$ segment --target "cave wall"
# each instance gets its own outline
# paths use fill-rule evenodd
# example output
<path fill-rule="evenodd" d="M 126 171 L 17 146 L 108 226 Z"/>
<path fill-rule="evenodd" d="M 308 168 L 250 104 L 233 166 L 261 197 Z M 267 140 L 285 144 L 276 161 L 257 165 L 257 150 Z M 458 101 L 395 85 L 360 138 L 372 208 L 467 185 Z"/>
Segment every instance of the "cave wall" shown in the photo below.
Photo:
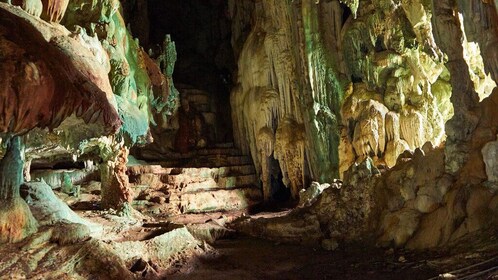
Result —
<path fill-rule="evenodd" d="M 196 110 L 202 112 L 205 124 L 204 128 L 208 144 L 232 141 L 232 136 L 229 97 L 229 93 L 232 83 L 232 75 L 235 65 L 231 43 L 231 36 L 230 21 L 227 14 L 227 1 L 178 0 L 170 1 L 164 1 L 150 0 L 148 5 L 155 8 L 148 8 L 148 16 L 150 23 L 149 33 L 150 37 L 148 46 L 153 50 L 167 33 L 176 44 L 178 57 L 173 76 L 182 97 L 190 101 L 190 106 Z"/>
<path fill-rule="evenodd" d="M 231 97 L 235 140 L 242 150 L 250 152 L 264 182 L 268 180 L 269 173 L 268 168 L 262 168 L 272 155 L 279 160 L 285 184 L 291 188 L 294 196 L 304 185 L 305 177 L 312 177 L 322 181 L 330 180 L 338 175 L 338 151 L 339 135 L 338 131 L 340 104 L 344 90 L 340 73 L 336 72 L 338 59 L 334 54 L 325 51 L 325 38 L 320 31 L 320 17 L 314 3 L 305 1 L 301 3 L 293 3 L 278 1 L 255 2 L 252 23 L 252 29 L 240 52 L 237 82 Z M 237 17 L 246 16 L 244 2 L 231 3 L 234 16 L 233 22 L 242 22 Z M 233 31 L 234 42 L 239 41 L 245 29 Z M 248 25 L 238 23 L 235 27 L 239 26 L 243 28 Z"/>
<path fill-rule="evenodd" d="M 6 19 L 1 23 L 3 28 L 12 32 L 12 23 L 22 22 L 30 33 L 15 37 L 4 31 L 0 37 L 0 42 L 5 49 L 13 48 L 9 42 L 14 38 L 28 43 L 24 46 L 19 44 L 18 53 L 26 52 L 37 61 L 46 60 L 50 66 L 38 72 L 38 67 L 32 68 L 33 76 L 30 83 L 17 83 L 9 78 L 0 93 L 3 99 L 1 111 L 5 121 L 11 122 L 17 117 L 20 124 L 35 120 L 35 125 L 25 126 L 22 131 L 7 127 L 2 136 L 8 139 L 12 136 L 23 135 L 26 146 L 26 161 L 24 173 L 29 176 L 29 169 L 39 162 L 62 162 L 82 160 L 99 162 L 102 180 L 102 207 L 119 208 L 132 200 L 132 193 L 128 185 L 128 179 L 125 173 L 128 151 L 133 145 L 151 142 L 150 127 L 166 121 L 176 108 L 178 95 L 167 72 L 175 62 L 168 54 L 175 45 L 168 40 L 156 51 L 157 61 L 151 58 L 134 38 L 126 27 L 120 2 L 116 0 L 100 1 L 78 0 L 74 1 L 59 1 L 43 3 L 41 15 L 20 1 L 11 3 L 22 7 L 25 11 L 5 5 L 4 11 Z M 34 118 L 23 112 L 23 105 L 14 103 L 16 93 L 26 99 L 30 90 L 46 94 L 35 101 L 40 104 L 27 110 Z M 5 69 L 18 62 L 13 60 L 2 65 Z M 17 57 L 18 61 L 26 61 L 24 57 Z M 29 84 L 39 83 L 34 89 Z M 44 82 L 48 75 L 52 80 Z M 13 74 L 23 72 L 16 69 Z M 103 99 L 102 94 L 108 95 Z"/>
<path fill-rule="evenodd" d="M 305 207 L 279 219 L 260 221 L 248 227 L 273 239 L 293 237 L 293 230 L 311 238 L 344 242 L 369 240 L 383 246 L 406 246 L 414 250 L 455 244 L 467 237 L 487 234 L 488 229 L 496 229 L 497 222 L 496 136 L 498 131 L 496 107 L 498 95 L 496 71 L 497 3 L 492 1 L 391 1 L 365 1 L 347 2 L 352 13 L 337 1 L 294 1 L 280 4 L 277 13 L 269 7 L 278 3 L 256 2 L 255 15 L 271 22 L 273 17 L 282 16 L 278 21 L 289 25 L 254 25 L 239 58 L 239 87 L 232 94 L 233 107 L 239 112 L 237 122 L 238 139 L 250 138 L 247 149 L 251 151 L 256 163 L 264 166 L 262 156 L 278 155 L 279 151 L 274 146 L 284 118 L 278 114 L 283 110 L 306 128 L 303 137 L 295 137 L 300 126 L 293 126 L 293 139 L 303 139 L 306 155 L 313 149 L 330 154 L 337 153 L 339 158 L 329 158 L 329 163 L 336 168 L 331 173 L 344 171 L 344 184 L 328 188 L 309 208 Z M 286 47 L 293 55 L 286 58 L 284 65 L 291 65 L 292 82 L 299 85 L 296 91 L 286 91 L 272 85 L 279 65 L 272 64 L 273 50 L 283 45 L 282 41 L 292 42 Z M 325 142 L 314 136 L 312 127 L 321 123 L 319 105 L 325 103 L 332 114 L 327 120 L 337 119 L 334 131 L 327 131 L 329 142 L 340 134 L 340 143 L 334 142 L 330 150 L 319 150 Z M 290 114 L 285 105 L 297 100 L 313 100 Z M 343 85 L 322 94 L 314 84 L 321 82 Z M 278 36 L 278 47 L 268 43 L 266 37 L 280 32 L 286 36 Z M 307 155 L 304 160 L 312 167 L 324 164 Z M 303 21 L 284 21 L 294 13 L 299 14 Z M 328 6 L 338 10 L 320 17 Z M 311 32 L 317 26 L 321 26 L 323 31 Z M 313 180 L 323 179 L 310 172 Z M 295 152 L 298 144 L 287 148 Z M 316 57 L 324 52 L 329 58 Z M 302 24 L 302 28 L 286 29 Z M 314 65 L 307 69 L 298 65 Z M 251 68 L 251 62 L 260 66 Z M 258 11 L 258 4 L 265 7 Z"/>
<path fill-rule="evenodd" d="M 231 97 L 236 142 L 245 152 L 250 152 L 264 182 L 268 176 L 267 163 L 270 155 L 279 160 L 285 183 L 288 187 L 299 189 L 310 179 L 324 182 L 339 177 L 353 164 L 371 156 L 377 166 L 393 167 L 400 153 L 406 150 L 414 151 L 428 141 L 437 146 L 446 141 L 445 124 L 453 116 L 455 103 L 451 101 L 453 81 L 452 71 L 445 62 L 450 57 L 434 38 L 433 7 L 429 1 L 376 1 L 229 1 L 232 23 L 232 43 L 239 63 L 237 81 Z M 489 96 L 495 85 L 482 58 L 479 40 L 462 36 L 463 67 L 478 100 Z M 478 9 L 473 7 L 475 22 Z M 469 5 L 460 3 L 463 9 Z"/>

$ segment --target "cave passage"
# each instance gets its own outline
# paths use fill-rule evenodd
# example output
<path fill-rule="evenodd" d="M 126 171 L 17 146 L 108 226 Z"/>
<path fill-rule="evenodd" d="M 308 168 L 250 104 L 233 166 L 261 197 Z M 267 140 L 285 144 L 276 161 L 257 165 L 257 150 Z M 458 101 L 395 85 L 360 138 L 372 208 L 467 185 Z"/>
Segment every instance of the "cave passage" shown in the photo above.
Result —
<path fill-rule="evenodd" d="M 176 44 L 178 57 L 173 77 L 176 85 L 181 94 L 181 98 L 187 98 L 190 102 L 190 106 L 202 113 L 206 126 L 205 132 L 210 144 L 233 141 L 230 102 L 230 92 L 232 85 L 232 74 L 236 68 L 236 64 L 231 44 L 231 27 L 227 9 L 228 5 L 227 1 L 177 0 L 168 1 L 154 0 L 148 0 L 148 16 L 150 23 L 150 35 L 148 47 L 152 49 L 161 44 L 166 34 L 170 34 L 172 39 Z"/>

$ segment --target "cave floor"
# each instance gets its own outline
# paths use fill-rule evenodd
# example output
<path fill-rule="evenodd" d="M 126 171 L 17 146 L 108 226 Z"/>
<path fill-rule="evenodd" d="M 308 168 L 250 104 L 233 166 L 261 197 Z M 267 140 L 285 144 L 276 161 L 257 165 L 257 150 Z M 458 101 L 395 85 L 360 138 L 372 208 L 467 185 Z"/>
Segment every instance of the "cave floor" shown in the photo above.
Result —
<path fill-rule="evenodd" d="M 473 253 L 448 254 L 447 252 L 417 254 L 403 251 L 386 250 L 353 245 L 333 251 L 327 251 L 310 247 L 282 244 L 246 237 L 239 237 L 234 239 L 217 241 L 214 245 L 215 254 L 201 257 L 179 266 L 177 270 L 167 279 L 380 279 L 436 279 L 441 274 L 463 268 L 464 270 L 453 275 L 473 277 L 457 279 L 498 279 L 498 275 L 495 270 L 476 276 L 471 275 L 498 266 L 498 260 L 492 251 Z M 482 263 L 486 262 L 473 269 L 466 269 L 472 265 Z"/>
<path fill-rule="evenodd" d="M 208 255 L 194 260 L 178 269 L 171 279 L 403 279 L 426 279 L 438 274 L 437 271 L 424 263 L 407 261 L 403 263 L 396 260 L 397 254 L 386 255 L 382 250 L 356 246 L 330 252 L 319 249 L 294 245 L 282 244 L 245 237 L 239 237 L 234 239 L 217 241 L 214 245 L 216 252 L 213 256 Z"/>
<path fill-rule="evenodd" d="M 469 238 L 459 242 L 453 247 L 418 253 L 397 249 L 370 247 L 363 245 L 340 245 L 335 251 L 327 251 L 318 246 L 304 246 L 278 243 L 245 236 L 234 231 L 218 236 L 207 252 L 188 259 L 183 259 L 173 264 L 167 272 L 161 275 L 160 279 L 375 279 L 498 279 L 498 243 L 495 238 L 498 232 L 491 232 L 480 234 L 480 238 Z M 240 212 L 221 212 L 201 214 L 187 214 L 167 217 L 143 215 L 143 223 L 118 232 L 111 238 L 118 241 L 137 240 L 147 240 L 184 225 L 204 225 L 221 222 L 229 228 L 229 223 L 242 215 L 249 215 L 253 218 L 270 217 L 287 214 L 288 210 L 284 211 L 251 214 Z M 101 224 L 106 222 L 101 213 L 90 209 L 79 209 L 77 214 Z M 459 278 L 436 278 L 440 275 L 449 272 Z M 92 204 L 88 200 L 86 205 Z"/>

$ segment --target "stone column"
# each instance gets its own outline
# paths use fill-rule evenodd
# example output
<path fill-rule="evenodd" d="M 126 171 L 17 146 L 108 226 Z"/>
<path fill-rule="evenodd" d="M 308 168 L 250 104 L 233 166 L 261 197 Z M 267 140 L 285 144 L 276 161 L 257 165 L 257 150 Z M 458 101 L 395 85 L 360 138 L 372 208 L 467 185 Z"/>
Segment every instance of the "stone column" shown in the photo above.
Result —
<path fill-rule="evenodd" d="M 133 199 L 133 192 L 129 185 L 129 180 L 126 171 L 127 158 L 129 153 L 129 149 L 121 144 L 111 148 L 112 153 L 107 157 L 104 160 L 100 167 L 101 179 L 102 186 L 101 201 L 102 208 L 107 209 L 112 208 L 120 211 L 129 206 Z"/>
<path fill-rule="evenodd" d="M 25 201 L 20 196 L 20 186 L 23 182 L 23 168 L 24 164 L 23 155 L 24 151 L 20 137 L 16 136 L 8 140 L 6 153 L 0 162 L 0 243 L 7 243 L 16 242 L 21 240 L 33 233 L 37 231 L 37 223 Z"/>

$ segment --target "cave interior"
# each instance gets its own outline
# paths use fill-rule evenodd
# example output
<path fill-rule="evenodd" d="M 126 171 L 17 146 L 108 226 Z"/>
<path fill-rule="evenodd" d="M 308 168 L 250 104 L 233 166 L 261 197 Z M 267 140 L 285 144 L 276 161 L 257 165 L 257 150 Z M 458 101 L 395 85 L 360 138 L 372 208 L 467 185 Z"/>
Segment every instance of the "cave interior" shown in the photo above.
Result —
<path fill-rule="evenodd" d="M 498 109 L 498 0 L 19 0 L 0 0 L 0 279 L 474 279 L 498 279 Z"/>

